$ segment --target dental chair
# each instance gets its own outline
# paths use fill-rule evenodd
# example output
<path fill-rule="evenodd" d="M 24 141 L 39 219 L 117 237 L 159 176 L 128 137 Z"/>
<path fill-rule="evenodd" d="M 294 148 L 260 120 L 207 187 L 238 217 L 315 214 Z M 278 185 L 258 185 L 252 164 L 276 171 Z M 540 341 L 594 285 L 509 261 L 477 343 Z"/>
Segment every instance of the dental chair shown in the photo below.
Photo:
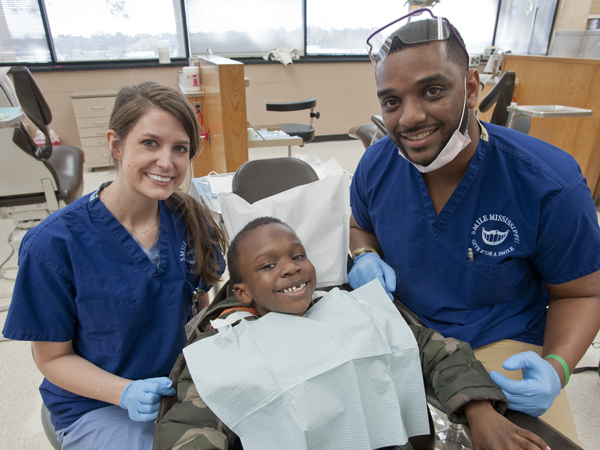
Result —
<path fill-rule="evenodd" d="M 282 103 L 266 103 L 266 111 L 289 112 L 310 109 L 310 124 L 308 125 L 292 123 L 282 123 L 281 126 L 284 132 L 291 136 L 297 136 L 302 138 L 304 144 L 313 140 L 315 134 L 315 130 L 313 126 L 313 118 L 320 119 L 320 112 L 314 112 L 314 108 L 316 107 L 316 98 L 312 97 L 306 100 L 302 101 Z"/>
<path fill-rule="evenodd" d="M 273 159 L 255 160 L 244 163 L 236 172 L 232 181 L 232 192 L 241 197 L 249 203 L 254 203 L 265 198 L 295 187 L 313 182 L 318 179 L 315 171 L 308 163 L 296 158 L 277 158 Z M 537 434 L 549 444 L 551 448 L 582 450 L 580 447 L 539 419 L 514 411 L 508 410 L 505 415 L 510 421 Z M 414 449 L 431 450 L 436 449 L 436 433 L 430 409 L 429 412 L 430 434 L 411 437 L 410 441 Z M 393 303 L 408 324 L 424 326 L 421 320 L 396 297 Z M 234 295 L 233 289 L 228 279 L 210 304 L 215 305 Z M 431 385 L 425 385 L 426 398 L 429 405 L 442 411 L 442 406 Z M 176 402 L 176 398 L 163 396 L 158 413 L 158 421 L 167 413 Z M 174 388 L 185 365 L 183 355 L 179 356 L 170 375 Z M 347 283 L 337 287 L 343 290 L 353 290 Z M 335 286 L 318 289 L 328 291 Z M 234 450 L 242 447 L 239 443 Z M 352 267 L 350 259 L 348 270 Z"/>
<path fill-rule="evenodd" d="M 297 158 L 274 158 L 268 159 L 248 161 L 238 168 L 232 180 L 232 192 L 241 197 L 250 204 L 292 188 L 319 180 L 317 174 L 309 164 Z M 410 437 L 410 441 L 414 449 L 435 450 L 436 437 L 431 414 L 429 415 L 430 435 Z M 227 298 L 235 295 L 228 279 L 210 304 L 215 305 L 223 301 Z M 170 397 L 163 397 L 159 408 L 157 421 L 161 419 L 171 408 L 176 402 L 176 398 Z M 184 359 L 181 355 L 177 360 L 170 375 L 174 388 L 185 365 Z M 337 286 L 344 290 L 353 290 L 349 285 Z M 319 289 L 327 291 L 336 286 Z M 235 449 L 241 448 L 240 444 Z"/>
<path fill-rule="evenodd" d="M 83 190 L 83 170 L 84 156 L 81 148 L 70 146 L 52 146 L 48 128 L 52 118 L 51 112 L 42 94 L 27 67 L 13 67 L 11 71 L 13 76 L 15 93 L 20 104 L 10 106 L 21 106 L 23 111 L 34 125 L 45 135 L 45 144 L 39 147 L 29 135 L 23 124 L 16 128 L 0 130 L 0 139 L 2 155 L 2 177 L 0 177 L 0 213 L 2 218 L 12 218 L 16 230 L 25 230 L 35 226 L 51 213 L 79 198 Z M 2 87 L 3 101 L 10 102 L 9 97 L 5 92 L 13 87 L 5 81 Z"/>

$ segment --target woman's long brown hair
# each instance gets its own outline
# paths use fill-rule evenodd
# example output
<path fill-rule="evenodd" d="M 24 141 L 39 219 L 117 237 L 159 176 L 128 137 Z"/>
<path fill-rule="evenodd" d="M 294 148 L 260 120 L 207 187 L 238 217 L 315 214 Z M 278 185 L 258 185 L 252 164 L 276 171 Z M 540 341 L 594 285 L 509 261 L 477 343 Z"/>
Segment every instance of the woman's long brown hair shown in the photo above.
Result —
<path fill-rule="evenodd" d="M 148 81 L 137 85 L 123 87 L 117 95 L 111 116 L 109 126 L 117 134 L 119 143 L 123 142 L 134 125 L 146 112 L 151 107 L 156 107 L 172 114 L 182 125 L 187 133 L 190 140 L 190 160 L 200 153 L 200 129 L 193 108 L 187 99 L 180 93 L 174 89 L 155 82 Z M 207 208 L 197 200 L 189 195 L 180 191 L 176 191 L 166 200 L 166 204 L 171 210 L 180 214 L 185 224 L 188 244 L 194 246 L 196 275 L 200 276 L 204 282 L 210 285 L 215 284 L 220 278 L 219 274 L 222 270 L 220 260 L 217 256 L 219 250 L 224 256 L 227 245 L 227 241 L 220 227 L 216 224 Z"/>

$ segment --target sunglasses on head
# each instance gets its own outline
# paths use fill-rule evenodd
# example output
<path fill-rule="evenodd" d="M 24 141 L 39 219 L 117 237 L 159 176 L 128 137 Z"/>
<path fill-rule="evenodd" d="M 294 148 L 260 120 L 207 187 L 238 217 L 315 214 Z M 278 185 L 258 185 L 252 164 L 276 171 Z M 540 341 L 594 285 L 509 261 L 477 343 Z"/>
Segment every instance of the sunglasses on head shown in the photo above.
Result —
<path fill-rule="evenodd" d="M 369 56 L 373 64 L 376 65 L 385 59 L 389 54 L 396 39 L 405 44 L 409 45 L 446 40 L 452 35 L 457 39 L 468 58 L 468 53 L 462 41 L 454 30 L 454 28 L 446 18 L 434 16 L 430 9 L 422 8 L 414 11 L 396 20 L 377 30 L 368 37 L 366 43 Z"/>

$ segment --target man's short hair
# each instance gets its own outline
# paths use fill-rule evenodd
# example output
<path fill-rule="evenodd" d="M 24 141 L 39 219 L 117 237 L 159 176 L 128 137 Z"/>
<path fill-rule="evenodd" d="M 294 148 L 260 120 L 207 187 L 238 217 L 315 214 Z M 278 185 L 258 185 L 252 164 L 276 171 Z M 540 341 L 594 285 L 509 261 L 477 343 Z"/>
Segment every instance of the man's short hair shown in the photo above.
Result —
<path fill-rule="evenodd" d="M 453 25 L 448 22 L 456 34 L 450 32 L 448 38 L 441 41 L 445 43 L 447 52 L 447 56 L 450 61 L 455 63 L 466 74 L 469 70 L 469 59 L 464 49 L 465 48 L 464 41 L 457 29 Z M 407 23 L 402 28 L 402 36 L 408 39 L 412 35 L 421 36 L 430 34 L 427 30 L 431 27 L 438 28 L 438 21 L 434 19 L 427 19 Z M 389 46 L 389 54 L 401 51 L 405 49 L 429 44 L 437 41 L 429 41 L 411 44 L 405 43 L 394 33 Z"/>

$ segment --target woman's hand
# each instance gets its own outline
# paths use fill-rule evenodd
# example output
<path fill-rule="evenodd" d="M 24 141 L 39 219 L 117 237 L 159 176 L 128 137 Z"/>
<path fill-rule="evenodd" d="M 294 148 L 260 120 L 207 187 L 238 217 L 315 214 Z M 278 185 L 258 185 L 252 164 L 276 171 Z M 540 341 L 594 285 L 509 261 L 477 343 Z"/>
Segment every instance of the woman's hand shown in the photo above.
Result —
<path fill-rule="evenodd" d="M 172 383 L 170 379 L 166 377 L 148 379 L 133 381 L 128 384 L 121 395 L 120 403 L 120 407 L 128 411 L 130 419 L 136 421 L 141 422 L 152 421 L 156 419 L 161 399 L 163 395 L 172 396 L 176 393 L 175 389 L 171 387 Z"/>
<path fill-rule="evenodd" d="M 535 450 L 550 450 L 550 448 L 543 440 L 533 433 L 527 430 L 520 428 L 498 413 L 494 409 L 489 401 L 474 401 L 464 405 L 464 411 L 469 423 L 472 438 L 473 450 L 487 450 L 491 449 L 506 450 L 520 449 Z"/>

